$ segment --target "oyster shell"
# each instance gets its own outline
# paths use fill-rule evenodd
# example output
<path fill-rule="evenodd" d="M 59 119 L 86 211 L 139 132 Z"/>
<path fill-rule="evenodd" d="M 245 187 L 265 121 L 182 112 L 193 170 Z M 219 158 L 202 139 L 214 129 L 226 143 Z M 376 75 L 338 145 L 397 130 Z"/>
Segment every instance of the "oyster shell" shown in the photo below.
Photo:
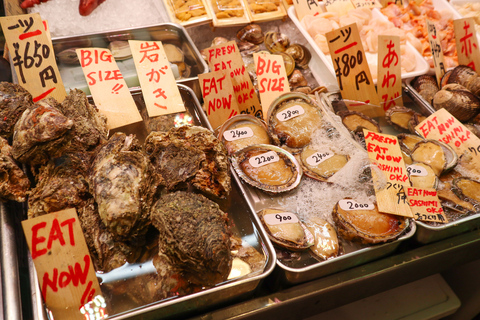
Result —
<path fill-rule="evenodd" d="M 315 241 L 314 245 L 309 248 L 313 252 L 315 256 L 325 260 L 338 256 L 340 253 L 340 243 L 336 232 L 334 227 L 327 221 L 318 217 L 310 217 L 305 223 L 309 231 L 313 234 Z"/>
<path fill-rule="evenodd" d="M 417 143 L 411 153 L 412 160 L 415 162 L 421 162 L 429 165 L 434 171 L 437 176 L 440 176 L 441 173 L 449 170 L 455 166 L 458 161 L 458 157 L 452 148 L 446 144 L 439 141 L 433 140 L 426 140 Z"/>
<path fill-rule="evenodd" d="M 418 188 L 431 188 L 436 189 L 438 185 L 439 181 L 438 177 L 433 169 L 427 164 L 418 162 L 420 163 L 413 163 L 407 168 L 407 172 L 412 186 Z"/>
<path fill-rule="evenodd" d="M 475 213 L 479 209 L 471 203 L 463 200 L 456 195 L 453 191 L 452 185 L 450 180 L 450 182 L 444 182 L 442 186 L 437 190 L 437 194 L 442 203 L 442 207 L 445 209 L 447 208 L 453 211 L 462 215 L 471 214 Z"/>
<path fill-rule="evenodd" d="M 281 148 L 271 145 L 260 144 L 250 146 L 240 150 L 231 157 L 232 164 L 237 173 L 244 181 L 253 186 L 263 190 L 275 193 L 287 191 L 297 187 L 300 182 L 303 171 L 301 167 L 293 155 Z"/>
<path fill-rule="evenodd" d="M 411 221 L 405 217 L 379 212 L 375 203 L 374 209 L 370 210 L 363 209 L 357 210 L 343 210 L 338 201 L 332 212 L 333 219 L 339 233 L 344 239 L 369 244 L 380 243 L 394 240 L 407 230 Z"/>
<path fill-rule="evenodd" d="M 348 111 L 341 111 L 337 114 L 342 118 L 342 122 L 349 131 L 354 132 L 363 132 L 363 128 L 367 129 L 367 130 L 375 132 L 380 133 L 381 131 L 380 127 L 377 121 L 361 113 L 354 111 Z"/>
<path fill-rule="evenodd" d="M 385 114 L 386 119 L 389 124 L 393 126 L 396 130 L 401 131 L 409 131 L 409 123 L 415 114 L 415 111 L 409 108 L 401 106 L 394 106 L 387 110 Z"/>
<path fill-rule="evenodd" d="M 466 177 L 459 177 L 452 180 L 452 190 L 456 196 L 463 200 L 471 203 L 475 205 L 480 205 L 480 182 L 476 180 Z"/>
<path fill-rule="evenodd" d="M 305 69 L 309 68 L 308 67 L 308 63 L 310 62 L 311 58 L 311 54 L 309 50 L 305 47 L 303 45 L 297 44 L 293 44 L 286 48 L 285 53 L 289 54 L 295 61 L 295 65 L 300 68 Z"/>
<path fill-rule="evenodd" d="M 285 145 L 294 151 L 298 151 L 310 142 L 313 132 L 321 126 L 322 120 L 322 115 L 321 110 L 315 101 L 306 95 L 301 93 L 287 93 L 282 95 L 273 101 L 268 111 L 267 118 L 267 126 L 275 144 L 280 145 Z"/>
<path fill-rule="evenodd" d="M 195 284 L 211 286 L 226 280 L 230 272 L 231 264 L 230 239 L 227 214 L 221 211 L 218 204 L 201 195 L 180 191 L 164 195 L 156 201 L 151 210 L 152 223 L 159 231 L 159 251 L 170 259 L 176 267 L 181 269 L 186 279 Z"/>
<path fill-rule="evenodd" d="M 0 137 L 8 139 L 13 135 L 15 123 L 17 122 L 25 110 L 33 105 L 32 97 L 30 93 L 22 87 L 20 85 L 7 82 L 0 82 L 0 120 Z"/>
<path fill-rule="evenodd" d="M 27 192 L 30 187 L 30 181 L 20 167 L 16 163 L 13 158 L 11 152 L 12 148 L 8 144 L 6 140 L 1 137 L 0 138 L 0 201 L 11 200 L 22 202 L 26 200 Z"/>
<path fill-rule="evenodd" d="M 285 52 L 287 48 L 288 48 L 290 44 L 290 40 L 289 39 L 285 34 L 277 32 L 271 31 L 270 31 L 265 34 L 264 42 L 266 47 L 268 51 L 272 53 L 276 53 Z"/>
<path fill-rule="evenodd" d="M 334 153 L 330 151 L 320 152 L 314 149 L 310 146 L 306 146 L 299 155 L 300 160 L 303 170 L 304 174 L 310 177 L 321 181 L 325 181 L 332 176 L 346 165 L 348 161 L 348 156 Z"/>
<path fill-rule="evenodd" d="M 268 208 L 270 209 L 263 209 L 257 213 L 271 241 L 280 246 L 295 251 L 307 249 L 314 244 L 315 240 L 313 235 L 294 213 L 287 212 L 284 210 Z M 284 219 L 289 218 L 288 221 Z"/>
<path fill-rule="evenodd" d="M 217 136 L 224 144 L 229 155 L 230 155 L 245 147 L 256 144 L 270 144 L 270 140 L 265 123 L 261 120 L 251 115 L 236 115 L 225 122 L 220 128 Z"/>
<path fill-rule="evenodd" d="M 424 99 L 431 105 L 433 105 L 433 98 L 436 93 L 440 90 L 435 77 L 431 75 L 421 75 L 415 79 L 412 86 L 417 91 L 420 96 Z"/>
<path fill-rule="evenodd" d="M 439 91 L 435 95 L 433 99 L 433 107 L 437 110 L 444 108 L 460 121 L 467 121 L 479 113 L 480 109 L 480 100 L 471 92 L 464 87 L 458 84 L 447 84 Z"/>
<path fill-rule="evenodd" d="M 411 134 L 416 134 L 416 132 L 415 127 L 427 118 L 427 117 L 424 116 L 418 113 L 414 113 L 413 117 L 409 120 L 408 124 L 408 128 Z"/>
<path fill-rule="evenodd" d="M 236 35 L 239 40 L 241 41 L 245 41 L 250 42 L 257 45 L 262 43 L 263 41 L 264 43 L 264 36 L 263 32 L 261 28 L 258 24 L 249 24 L 244 27 L 238 31 Z"/>
<path fill-rule="evenodd" d="M 402 133 L 397 135 L 397 137 L 400 146 L 406 148 L 410 153 L 414 148 L 416 143 L 426 140 L 424 138 L 418 135 Z"/>

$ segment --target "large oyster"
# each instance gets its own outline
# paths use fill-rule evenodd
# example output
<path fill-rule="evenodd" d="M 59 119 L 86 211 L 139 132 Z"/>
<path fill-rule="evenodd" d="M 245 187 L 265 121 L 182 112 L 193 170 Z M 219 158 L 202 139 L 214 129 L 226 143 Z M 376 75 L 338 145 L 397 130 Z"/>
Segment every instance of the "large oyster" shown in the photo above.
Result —
<path fill-rule="evenodd" d="M 91 185 L 92 193 L 98 206 L 98 211 L 103 222 L 110 231 L 121 238 L 131 237 L 145 232 L 148 225 L 148 215 L 153 195 L 156 191 L 159 181 L 156 176 L 150 162 L 140 149 L 137 139 L 133 135 L 128 136 L 118 132 L 111 137 L 106 145 L 101 148 L 93 163 L 91 173 Z"/>
<path fill-rule="evenodd" d="M 170 189 L 181 187 L 185 184 L 191 184 L 196 188 L 207 193 L 220 197 L 225 197 L 231 191 L 231 181 L 227 156 L 227 152 L 224 145 L 216 138 L 212 132 L 207 129 L 196 126 L 181 126 L 183 127 L 173 128 L 167 133 L 155 132 L 150 133 L 145 142 L 145 150 L 156 170 L 163 178 L 167 183 L 167 187 Z"/>
<path fill-rule="evenodd" d="M 0 137 L 7 138 L 11 137 L 13 134 L 14 125 L 18 120 L 27 107 L 33 105 L 32 97 L 29 92 L 19 85 L 7 82 L 0 82 L 0 119 L 3 119 L 0 122 Z"/>
<path fill-rule="evenodd" d="M 21 202 L 25 201 L 27 192 L 30 187 L 30 182 L 23 171 L 18 166 L 14 160 L 11 153 L 11 149 L 6 140 L 0 137 L 0 201 L 5 200 L 13 200 Z"/>
<path fill-rule="evenodd" d="M 175 265 L 183 270 L 186 279 L 195 284 L 210 286 L 226 280 L 229 274 L 231 266 L 230 239 L 227 214 L 221 211 L 218 205 L 205 197 L 201 195 L 180 191 L 162 196 L 153 206 L 151 211 L 152 223 L 160 232 L 159 245 L 160 252 L 168 257 Z"/>

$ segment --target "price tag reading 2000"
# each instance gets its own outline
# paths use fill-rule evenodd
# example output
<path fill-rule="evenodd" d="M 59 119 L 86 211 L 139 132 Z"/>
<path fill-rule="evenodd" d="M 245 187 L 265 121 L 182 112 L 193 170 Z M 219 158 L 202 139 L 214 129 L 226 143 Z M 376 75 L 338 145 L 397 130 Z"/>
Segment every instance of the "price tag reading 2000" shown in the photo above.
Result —
<path fill-rule="evenodd" d="M 295 214 L 287 212 L 280 212 L 278 213 L 267 214 L 263 216 L 264 220 L 268 225 L 276 225 L 290 223 L 298 223 L 299 220 Z"/>
<path fill-rule="evenodd" d="M 295 105 L 293 106 L 285 109 L 277 113 L 276 116 L 278 120 L 284 122 L 301 115 L 305 113 L 304 109 L 299 105 Z"/>
<path fill-rule="evenodd" d="M 253 157 L 249 159 L 249 163 L 254 167 L 259 167 L 272 163 L 276 162 L 280 160 L 278 154 L 274 151 L 269 151 L 262 154 Z"/>
<path fill-rule="evenodd" d="M 253 137 L 254 135 L 253 130 L 249 127 L 239 127 L 241 128 L 237 128 L 224 131 L 223 136 L 227 141 L 233 141 L 246 138 Z"/>
<path fill-rule="evenodd" d="M 375 208 L 374 204 L 368 203 L 360 203 L 351 199 L 343 199 L 339 201 L 339 205 L 341 209 L 348 211 L 353 210 L 374 210 Z"/>

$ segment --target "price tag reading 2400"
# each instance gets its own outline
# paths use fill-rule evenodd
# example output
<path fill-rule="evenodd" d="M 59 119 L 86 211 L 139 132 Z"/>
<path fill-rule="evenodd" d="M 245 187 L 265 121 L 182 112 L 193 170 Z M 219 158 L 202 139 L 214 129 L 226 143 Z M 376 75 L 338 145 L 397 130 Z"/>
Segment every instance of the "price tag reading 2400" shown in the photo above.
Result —
<path fill-rule="evenodd" d="M 279 157 L 277 153 L 274 151 L 268 151 L 268 152 L 255 156 L 249 159 L 249 163 L 254 167 L 259 167 L 272 163 L 279 161 Z"/>
<path fill-rule="evenodd" d="M 375 208 L 374 204 L 368 203 L 360 203 L 351 199 L 343 199 L 339 201 L 339 205 L 341 209 L 349 211 L 354 210 L 374 210 Z"/>
<path fill-rule="evenodd" d="M 287 212 L 280 212 L 278 213 L 267 214 L 263 216 L 264 220 L 268 225 L 276 225 L 290 223 L 298 223 L 299 220 L 295 214 Z"/>
<path fill-rule="evenodd" d="M 249 127 L 239 127 L 241 128 L 237 128 L 224 131 L 223 135 L 226 141 L 233 141 L 246 138 L 253 137 L 254 135 L 253 130 Z"/>
<path fill-rule="evenodd" d="M 305 113 L 304 109 L 299 105 L 295 105 L 293 106 L 285 109 L 277 113 L 276 116 L 279 121 L 286 121 L 301 115 Z"/>
<path fill-rule="evenodd" d="M 310 166 L 315 166 L 334 156 L 334 153 L 329 151 L 325 151 L 327 152 L 316 152 L 310 156 L 306 159 L 307 164 L 312 165 Z"/>

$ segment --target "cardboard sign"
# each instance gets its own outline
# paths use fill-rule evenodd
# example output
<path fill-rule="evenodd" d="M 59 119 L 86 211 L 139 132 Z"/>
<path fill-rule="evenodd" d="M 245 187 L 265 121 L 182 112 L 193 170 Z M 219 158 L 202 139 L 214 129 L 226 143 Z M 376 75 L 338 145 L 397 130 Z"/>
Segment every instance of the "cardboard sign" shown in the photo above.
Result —
<path fill-rule="evenodd" d="M 34 102 L 41 100 L 48 97 L 53 97 L 59 102 L 63 101 L 67 94 L 62 81 L 56 62 L 55 57 L 50 38 L 46 33 L 44 24 L 43 24 L 39 14 L 32 14 L 4 17 L 0 17 L 0 23 L 2 27 L 18 80 L 19 84 L 31 93 Z"/>
<path fill-rule="evenodd" d="M 293 3 L 298 20 L 301 21 L 307 15 L 316 15 L 322 13 L 323 11 L 319 4 L 317 0 L 293 0 Z"/>
<path fill-rule="evenodd" d="M 431 115 L 414 128 L 417 132 L 426 139 L 433 139 L 441 141 L 451 146 L 459 157 L 466 153 L 471 155 L 470 163 L 473 167 L 480 168 L 480 139 L 471 132 L 458 120 L 454 117 L 446 110 L 442 108 Z"/>
<path fill-rule="evenodd" d="M 142 121 L 142 118 L 130 93 L 127 85 L 111 53 L 108 49 L 100 48 L 87 48 L 83 49 L 75 49 L 80 62 L 90 90 L 96 105 L 101 112 L 109 119 L 107 123 L 109 130 Z"/>
<path fill-rule="evenodd" d="M 478 45 L 478 41 L 476 32 L 475 27 L 475 21 L 473 17 L 469 17 L 471 18 L 457 19 L 453 21 L 454 25 L 455 37 L 458 60 L 459 65 L 465 65 L 469 66 L 473 69 L 478 72 L 480 69 L 480 53 Z"/>
<path fill-rule="evenodd" d="M 377 182 L 385 179 L 378 177 L 376 170 L 372 170 L 372 176 L 374 180 L 374 185 L 378 207 L 379 211 L 403 216 L 412 217 L 412 213 L 406 199 L 406 187 L 410 186 L 406 168 L 398 141 L 395 136 L 377 133 L 364 129 L 365 140 L 368 154 L 371 163 L 377 166 L 384 174 L 387 181 L 386 185 L 381 185 Z"/>
<path fill-rule="evenodd" d="M 345 15 L 351 10 L 355 8 L 351 1 L 352 0 L 323 0 L 324 3 L 326 11 L 331 12 L 335 12 L 339 14 L 340 16 Z"/>
<path fill-rule="evenodd" d="M 81 313 L 80 308 L 102 293 L 101 292 L 94 268 L 75 208 L 61 211 L 40 216 L 35 218 L 22 221 L 22 225 L 38 277 L 43 298 L 47 306 L 52 312 L 56 319 L 86 319 Z"/>
<path fill-rule="evenodd" d="M 279 96 L 284 93 L 290 92 L 288 80 L 284 64 L 283 57 L 280 55 L 261 53 L 254 53 L 254 60 L 256 68 L 257 79 L 264 119 L 266 119 L 269 107 L 274 100 Z"/>
<path fill-rule="evenodd" d="M 377 0 L 351 0 L 355 8 L 382 8 L 382 7 L 381 3 Z"/>
<path fill-rule="evenodd" d="M 208 118 L 212 127 L 215 129 L 222 125 L 225 121 L 239 113 L 239 108 L 234 97 L 235 95 L 230 77 L 225 74 L 225 72 L 220 70 L 221 71 L 212 72 L 198 75 L 204 101 L 204 106 L 206 110 Z"/>
<path fill-rule="evenodd" d="M 231 41 L 224 44 L 208 48 L 207 51 L 207 61 L 211 70 L 214 71 L 226 70 L 226 74 L 228 74 L 232 80 L 233 87 L 237 103 L 241 114 L 250 114 L 262 119 L 262 111 L 260 102 L 245 66 L 239 50 L 235 41 Z"/>
<path fill-rule="evenodd" d="M 357 24 L 354 23 L 326 33 L 326 36 L 337 80 L 343 98 L 345 99 L 379 105 L 379 101 L 370 71 L 358 30 Z"/>
<path fill-rule="evenodd" d="M 400 38 L 397 36 L 392 36 L 378 35 L 378 76 L 377 87 L 378 95 L 384 110 L 386 111 L 393 106 L 398 105 L 403 107 L 402 94 L 401 65 L 401 61 Z"/>
<path fill-rule="evenodd" d="M 163 44 L 159 41 L 141 41 L 129 40 L 129 44 L 131 49 L 135 65 L 149 117 L 153 117 L 161 115 L 182 112 L 186 110 L 180 93 L 178 89 L 172 69 L 164 51 Z"/>
<path fill-rule="evenodd" d="M 441 79 L 445 73 L 446 69 L 445 68 L 445 64 L 443 52 L 441 44 L 441 40 L 437 31 L 435 24 L 427 19 L 427 23 L 428 37 L 433 59 L 436 77 L 439 84 Z"/>
<path fill-rule="evenodd" d="M 423 188 L 407 187 L 407 196 L 408 202 L 413 213 L 415 220 L 430 221 L 445 223 L 448 223 L 448 219 L 445 215 L 439 199 L 437 193 L 436 189 L 432 189 L 428 188 L 424 189 Z"/>

